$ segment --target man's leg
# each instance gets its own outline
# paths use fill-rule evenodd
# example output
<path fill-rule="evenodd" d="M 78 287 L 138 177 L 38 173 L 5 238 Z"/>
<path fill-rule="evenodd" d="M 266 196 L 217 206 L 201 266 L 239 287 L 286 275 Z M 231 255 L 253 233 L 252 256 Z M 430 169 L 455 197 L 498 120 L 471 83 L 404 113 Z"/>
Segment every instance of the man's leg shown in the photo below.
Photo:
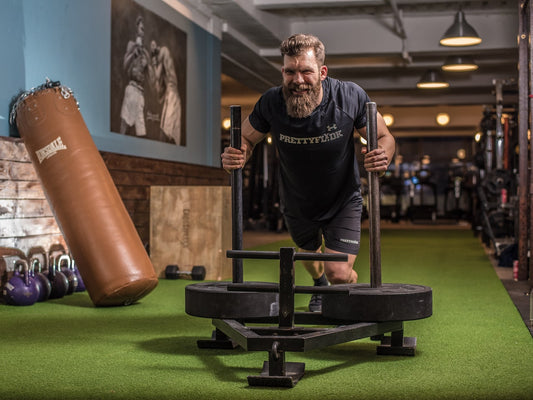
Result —
<path fill-rule="evenodd" d="M 357 283 L 358 275 L 353 268 L 360 246 L 362 203 L 361 193 L 357 192 L 354 195 L 335 216 L 323 229 L 325 246 L 325 253 L 330 253 L 335 254 L 342 253 L 348 256 L 348 262 L 325 262 L 325 272 L 328 279 L 331 284 Z"/>
<path fill-rule="evenodd" d="M 320 253 L 322 245 L 322 232 L 319 224 L 301 219 L 289 217 L 285 215 L 285 219 L 286 225 L 293 240 L 299 248 L 298 251 L 312 253 Z M 313 279 L 315 286 L 328 286 L 329 283 L 324 272 L 324 263 L 320 261 L 314 261 L 302 260 L 303 266 Z M 321 312 L 322 296 L 318 294 L 311 295 L 309 306 L 309 310 L 313 312 Z M 305 250 L 307 249 L 317 249 L 315 250 Z"/>
<path fill-rule="evenodd" d="M 130 127 L 123 118 L 122 120 L 121 118 L 120 134 L 121 134 L 125 135 Z"/>
<path fill-rule="evenodd" d="M 348 262 L 334 262 L 328 261 L 326 262 L 302 260 L 302 264 L 314 280 L 314 286 L 327 286 L 330 284 L 357 283 L 358 276 L 353 267 L 356 257 L 356 255 L 348 254 Z M 322 296 L 319 294 L 315 294 L 311 296 L 309 304 L 309 310 L 313 312 L 321 312 L 322 302 Z M 326 248 L 325 253 L 333 254 L 342 252 L 340 252 Z M 300 248 L 299 251 L 306 252 L 311 252 Z M 315 252 L 321 252 L 318 248 Z"/>
<path fill-rule="evenodd" d="M 324 269 L 328 280 L 331 284 L 357 283 L 358 276 L 356 272 L 353 268 L 354 263 L 357 256 L 352 254 L 348 254 L 348 262 L 333 262 L 329 261 L 325 263 Z M 335 254 L 340 252 L 326 248 L 325 253 Z"/>
<path fill-rule="evenodd" d="M 324 263 L 321 261 L 316 261 L 302 260 L 302 264 L 303 264 L 306 270 L 311 276 L 314 279 L 319 279 L 323 274 L 324 276 Z M 320 248 L 315 251 L 310 251 L 303 249 L 299 248 L 298 251 L 311 253 L 313 252 L 318 253 L 322 252 Z"/>
<path fill-rule="evenodd" d="M 304 267 L 311 276 L 314 282 L 314 286 L 328 286 L 329 284 L 328 280 L 324 272 L 324 262 L 320 261 L 316 261 L 302 260 Z M 314 312 L 321 312 L 322 300 L 322 296 L 319 294 L 312 294 L 309 304 L 309 311 Z M 322 252 L 320 248 L 313 252 L 319 253 Z M 312 252 L 303 249 L 299 249 L 299 251 L 306 252 Z"/>

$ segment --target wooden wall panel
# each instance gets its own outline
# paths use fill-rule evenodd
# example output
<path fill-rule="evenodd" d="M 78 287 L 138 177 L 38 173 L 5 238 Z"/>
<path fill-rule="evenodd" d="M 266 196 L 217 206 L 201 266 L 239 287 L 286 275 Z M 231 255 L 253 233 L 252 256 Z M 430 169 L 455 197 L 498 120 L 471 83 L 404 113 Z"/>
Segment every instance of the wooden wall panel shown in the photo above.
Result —
<path fill-rule="evenodd" d="M 202 265 L 206 267 L 206 280 L 219 280 L 230 279 L 232 275 L 232 261 L 226 257 L 226 250 L 231 248 L 232 243 L 231 202 L 231 188 L 227 186 L 151 186 L 151 228 L 150 232 L 151 246 L 151 257 L 155 271 L 160 277 L 164 277 L 166 265 L 177 264 L 182 271 L 191 271 L 194 265 Z"/>
<path fill-rule="evenodd" d="M 31 247 L 38 246 L 48 249 L 53 244 L 59 243 L 65 246 L 65 241 L 52 212 L 32 164 L 21 139 L 9 138 L 1 138 L 0 146 L 0 246 L 17 248 L 26 253 Z M 4 276 L 5 269 L 10 272 L 13 264 L 2 262 L 0 266 L 0 277 Z"/>
<path fill-rule="evenodd" d="M 55 243 L 66 244 L 54 217 L 21 138 L 0 137 L 0 246 L 19 248 L 25 252 L 33 246 L 42 246 L 46 249 Z M 150 186 L 230 186 L 230 175 L 220 168 L 209 167 L 197 165 L 101 152 L 102 157 L 108 168 L 114 182 L 144 245 L 148 249 L 150 245 Z"/>
<path fill-rule="evenodd" d="M 127 209 L 144 244 L 148 249 L 150 242 L 150 187 L 155 186 L 230 186 L 230 175 L 221 168 L 210 167 L 160 160 L 101 152 L 102 156 L 107 166 Z"/>

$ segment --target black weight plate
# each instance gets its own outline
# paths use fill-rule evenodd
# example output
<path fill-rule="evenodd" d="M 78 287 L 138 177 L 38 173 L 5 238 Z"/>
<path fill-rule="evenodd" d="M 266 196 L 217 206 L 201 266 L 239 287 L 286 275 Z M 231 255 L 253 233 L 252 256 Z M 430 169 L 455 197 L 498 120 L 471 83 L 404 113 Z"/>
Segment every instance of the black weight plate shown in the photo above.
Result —
<path fill-rule="evenodd" d="M 191 278 L 194 280 L 204 280 L 206 275 L 206 270 L 204 266 L 193 266 L 191 273 Z"/>
<path fill-rule="evenodd" d="M 179 279 L 179 267 L 176 265 L 167 265 L 165 269 L 165 278 L 167 279 L 171 279 L 176 280 L 174 279 Z"/>
<path fill-rule="evenodd" d="M 403 321 L 420 319 L 429 317 L 432 313 L 432 291 L 430 287 L 410 284 L 402 284 L 386 283 L 378 288 L 373 288 L 368 284 L 354 284 L 334 285 L 349 291 L 346 295 L 341 293 L 323 294 L 322 315 L 327 318 L 353 321 L 368 322 Z"/>
<path fill-rule="evenodd" d="M 258 318 L 273 316 L 278 315 L 278 293 L 264 292 L 228 291 L 227 287 L 230 282 L 203 282 L 186 286 L 185 293 L 185 309 L 186 313 L 193 316 L 220 319 L 235 319 Z"/>

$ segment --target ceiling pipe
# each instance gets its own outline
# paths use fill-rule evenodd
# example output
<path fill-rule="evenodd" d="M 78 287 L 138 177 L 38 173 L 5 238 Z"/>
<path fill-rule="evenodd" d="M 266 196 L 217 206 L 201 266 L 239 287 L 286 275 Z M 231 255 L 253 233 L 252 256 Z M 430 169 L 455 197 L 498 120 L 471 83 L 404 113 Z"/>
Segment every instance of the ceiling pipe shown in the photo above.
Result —
<path fill-rule="evenodd" d="M 271 87 L 276 85 L 276 83 L 271 82 L 266 79 L 262 76 L 241 63 L 225 53 L 221 53 L 221 57 L 245 71 L 249 74 L 253 76 L 260 81 L 267 85 Z"/>
<path fill-rule="evenodd" d="M 392 10 L 394 17 L 396 32 L 402 40 L 402 51 L 401 53 L 403 60 L 410 64 L 412 62 L 412 58 L 409 54 L 406 48 L 406 42 L 407 36 L 404 25 L 401 10 L 399 10 L 397 5 L 396 0 L 387 0 Z"/>

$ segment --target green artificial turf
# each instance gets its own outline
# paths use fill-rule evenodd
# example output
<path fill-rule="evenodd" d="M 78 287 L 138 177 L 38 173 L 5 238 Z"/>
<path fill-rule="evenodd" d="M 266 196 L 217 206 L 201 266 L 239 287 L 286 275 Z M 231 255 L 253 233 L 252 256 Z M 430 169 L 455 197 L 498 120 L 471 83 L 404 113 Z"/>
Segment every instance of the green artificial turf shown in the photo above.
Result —
<path fill-rule="evenodd" d="M 422 284 L 433 287 L 433 317 L 405 323 L 405 335 L 418 337 L 416 357 L 376 356 L 376 342 L 365 339 L 302 353 L 287 353 L 286 362 L 306 362 L 305 375 L 293 389 L 248 387 L 247 376 L 258 374 L 269 355 L 265 352 L 247 352 L 239 348 L 232 350 L 209 350 L 196 348 L 196 339 L 208 339 L 213 328 L 210 320 L 186 315 L 184 311 L 184 287 L 192 282 L 161 280 L 157 289 L 137 304 L 127 307 L 95 308 L 85 292 L 27 307 L 0 306 L 0 399 L 374 399 L 533 399 L 533 353 L 532 338 L 477 239 L 468 231 L 392 230 L 381 232 L 382 282 Z M 245 260 L 245 281 L 278 281 L 278 266 L 275 260 Z M 368 282 L 368 239 L 365 232 L 356 266 L 361 282 Z M 310 285 L 312 281 L 297 262 L 296 279 L 298 285 Z M 293 244 L 287 241 L 255 248 L 259 250 L 273 250 Z M 304 309 L 310 295 L 296 295 L 296 309 Z"/>

